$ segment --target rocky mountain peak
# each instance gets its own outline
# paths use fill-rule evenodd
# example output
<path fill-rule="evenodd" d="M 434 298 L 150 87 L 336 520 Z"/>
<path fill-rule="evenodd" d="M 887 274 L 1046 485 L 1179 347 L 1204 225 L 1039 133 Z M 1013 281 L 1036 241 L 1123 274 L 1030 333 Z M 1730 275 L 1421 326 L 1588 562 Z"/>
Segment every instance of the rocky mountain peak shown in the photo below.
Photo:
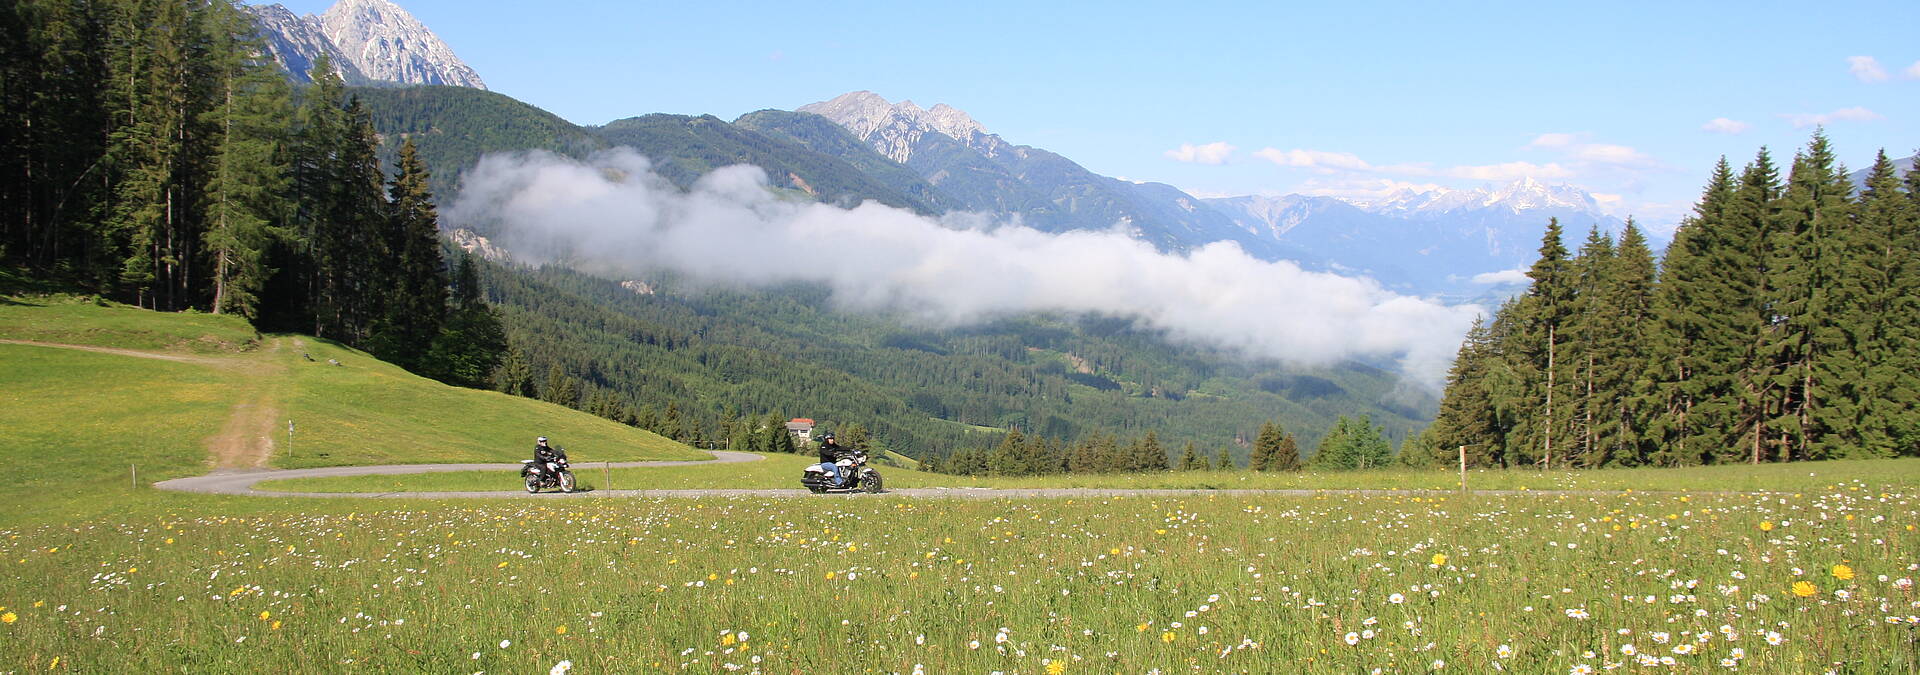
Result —
<path fill-rule="evenodd" d="M 824 101 L 801 106 L 798 111 L 822 115 L 847 129 L 857 137 L 871 144 L 881 153 L 898 162 L 905 163 L 910 156 L 913 143 L 926 133 L 944 134 L 990 157 L 998 153 L 1006 144 L 963 111 L 943 103 L 924 109 L 908 99 L 895 104 L 870 91 L 855 91 Z"/>
<path fill-rule="evenodd" d="M 370 78 L 417 84 L 439 84 L 485 89 L 484 83 L 475 71 L 460 60 L 448 46 L 407 11 L 387 0 L 340 0 L 319 17 L 327 35 L 340 49 L 343 55 Z"/>
<path fill-rule="evenodd" d="M 282 5 L 247 6 L 255 18 L 269 54 L 297 81 L 305 81 L 314 61 L 324 54 L 330 58 L 346 83 L 358 85 L 380 80 L 410 84 L 438 84 L 487 89 L 478 74 L 457 57 L 449 47 L 407 11 L 387 0 L 340 0 L 321 15 L 296 16 Z"/>

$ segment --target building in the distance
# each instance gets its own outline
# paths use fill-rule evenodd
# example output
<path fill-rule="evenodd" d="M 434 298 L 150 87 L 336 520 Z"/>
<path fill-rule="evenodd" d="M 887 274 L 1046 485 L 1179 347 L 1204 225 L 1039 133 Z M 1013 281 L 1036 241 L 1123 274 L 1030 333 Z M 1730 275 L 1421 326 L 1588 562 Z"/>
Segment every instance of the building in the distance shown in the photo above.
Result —
<path fill-rule="evenodd" d="M 787 431 L 797 437 L 798 440 L 803 443 L 811 441 L 811 437 L 812 431 L 815 425 L 815 420 L 808 418 L 794 418 L 785 425 Z"/>

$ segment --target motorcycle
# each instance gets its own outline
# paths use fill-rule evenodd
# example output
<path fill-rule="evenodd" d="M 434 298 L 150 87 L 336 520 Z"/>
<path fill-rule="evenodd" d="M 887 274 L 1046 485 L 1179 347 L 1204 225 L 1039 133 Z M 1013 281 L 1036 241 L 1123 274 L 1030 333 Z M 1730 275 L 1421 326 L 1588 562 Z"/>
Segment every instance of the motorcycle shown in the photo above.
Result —
<path fill-rule="evenodd" d="M 833 477 L 828 471 L 825 463 L 810 465 L 802 472 L 801 484 L 811 492 L 817 494 L 833 491 L 847 492 L 862 491 L 869 493 L 879 493 L 883 491 L 883 481 L 878 471 L 867 465 L 867 452 L 855 450 L 835 462 L 844 483 L 834 486 Z"/>
<path fill-rule="evenodd" d="M 574 491 L 576 484 L 574 476 L 571 472 L 564 448 L 556 452 L 556 457 L 553 461 L 545 462 L 544 466 L 534 460 L 521 460 L 522 466 L 521 474 L 527 491 L 531 494 L 547 488 L 557 488 L 564 493 L 570 493 Z"/>

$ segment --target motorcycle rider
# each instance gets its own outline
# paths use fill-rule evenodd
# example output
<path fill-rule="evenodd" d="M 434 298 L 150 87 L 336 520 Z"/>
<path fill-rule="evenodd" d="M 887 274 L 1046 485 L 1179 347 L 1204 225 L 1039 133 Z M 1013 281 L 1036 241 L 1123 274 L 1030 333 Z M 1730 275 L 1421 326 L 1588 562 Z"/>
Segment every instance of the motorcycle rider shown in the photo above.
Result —
<path fill-rule="evenodd" d="M 565 456 L 563 451 L 548 445 L 548 438 L 544 436 L 537 437 L 534 453 L 535 466 L 542 471 L 547 471 L 549 463 L 557 461 Z"/>
<path fill-rule="evenodd" d="M 837 463 L 845 455 L 846 450 L 835 442 L 834 434 L 826 433 L 819 438 L 819 452 L 818 456 L 823 466 L 832 477 L 834 487 L 840 487 L 844 482 L 841 470 Z"/>

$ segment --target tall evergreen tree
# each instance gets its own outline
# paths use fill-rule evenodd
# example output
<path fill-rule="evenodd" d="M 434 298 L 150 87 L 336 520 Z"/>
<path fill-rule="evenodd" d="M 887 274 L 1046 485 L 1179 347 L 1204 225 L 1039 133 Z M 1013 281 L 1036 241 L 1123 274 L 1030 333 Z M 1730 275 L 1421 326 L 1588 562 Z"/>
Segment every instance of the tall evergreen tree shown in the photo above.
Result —
<path fill-rule="evenodd" d="M 1270 470 L 1270 465 L 1283 437 L 1283 432 L 1278 425 L 1271 422 L 1264 422 L 1261 427 L 1256 437 L 1250 454 L 1247 468 L 1252 471 L 1265 471 Z"/>
<path fill-rule="evenodd" d="M 1217 470 L 1233 470 L 1239 468 L 1235 464 L 1228 448 L 1222 447 L 1213 462 L 1213 467 Z"/>
<path fill-rule="evenodd" d="M 1774 317 L 1761 343 L 1761 357 L 1773 368 L 1768 383 L 1776 394 L 1767 405 L 1769 432 L 1776 437 L 1774 456 L 1789 459 L 1816 459 L 1845 456 L 1844 448 L 1822 438 L 1836 421 L 1828 415 L 1846 413 L 1832 409 L 1845 405 L 1826 359 L 1847 359 L 1842 330 L 1835 321 L 1834 286 L 1836 276 L 1846 264 L 1844 249 L 1851 237 L 1851 184 L 1835 158 L 1823 132 L 1817 132 L 1805 150 L 1797 154 L 1775 220 L 1770 257 L 1768 306 Z"/>
<path fill-rule="evenodd" d="M 388 189 L 391 201 L 382 227 L 382 248 L 392 254 L 380 275 L 386 278 L 384 306 L 368 340 L 369 350 L 380 358 L 411 370 L 420 370 L 446 319 L 448 279 L 441 253 L 437 214 L 428 187 L 428 173 L 410 137 L 402 142 L 396 174 Z"/>
<path fill-rule="evenodd" d="M 260 58 L 261 48 L 257 39 L 242 39 L 251 33 L 251 23 L 241 11 L 224 0 L 207 4 L 208 55 L 205 63 L 215 87 L 213 104 L 200 114 L 211 139 L 211 161 L 200 188 L 206 220 L 201 246 L 211 260 L 212 313 L 235 313 L 250 319 L 258 319 L 262 292 L 270 272 L 265 259 L 272 243 L 291 235 L 284 222 L 290 208 L 285 199 L 288 182 L 287 149 L 291 108 L 287 83 L 271 63 Z"/>
<path fill-rule="evenodd" d="M 1550 219 L 1542 239 L 1538 258 L 1527 274 L 1532 281 L 1529 292 L 1513 306 L 1516 329 L 1508 362 L 1520 379 L 1517 406 L 1530 412 L 1522 415 L 1508 443 L 1508 451 L 1547 468 L 1566 461 L 1570 436 L 1569 393 L 1572 388 L 1564 355 L 1565 323 L 1570 314 L 1575 287 L 1558 219 Z"/>

